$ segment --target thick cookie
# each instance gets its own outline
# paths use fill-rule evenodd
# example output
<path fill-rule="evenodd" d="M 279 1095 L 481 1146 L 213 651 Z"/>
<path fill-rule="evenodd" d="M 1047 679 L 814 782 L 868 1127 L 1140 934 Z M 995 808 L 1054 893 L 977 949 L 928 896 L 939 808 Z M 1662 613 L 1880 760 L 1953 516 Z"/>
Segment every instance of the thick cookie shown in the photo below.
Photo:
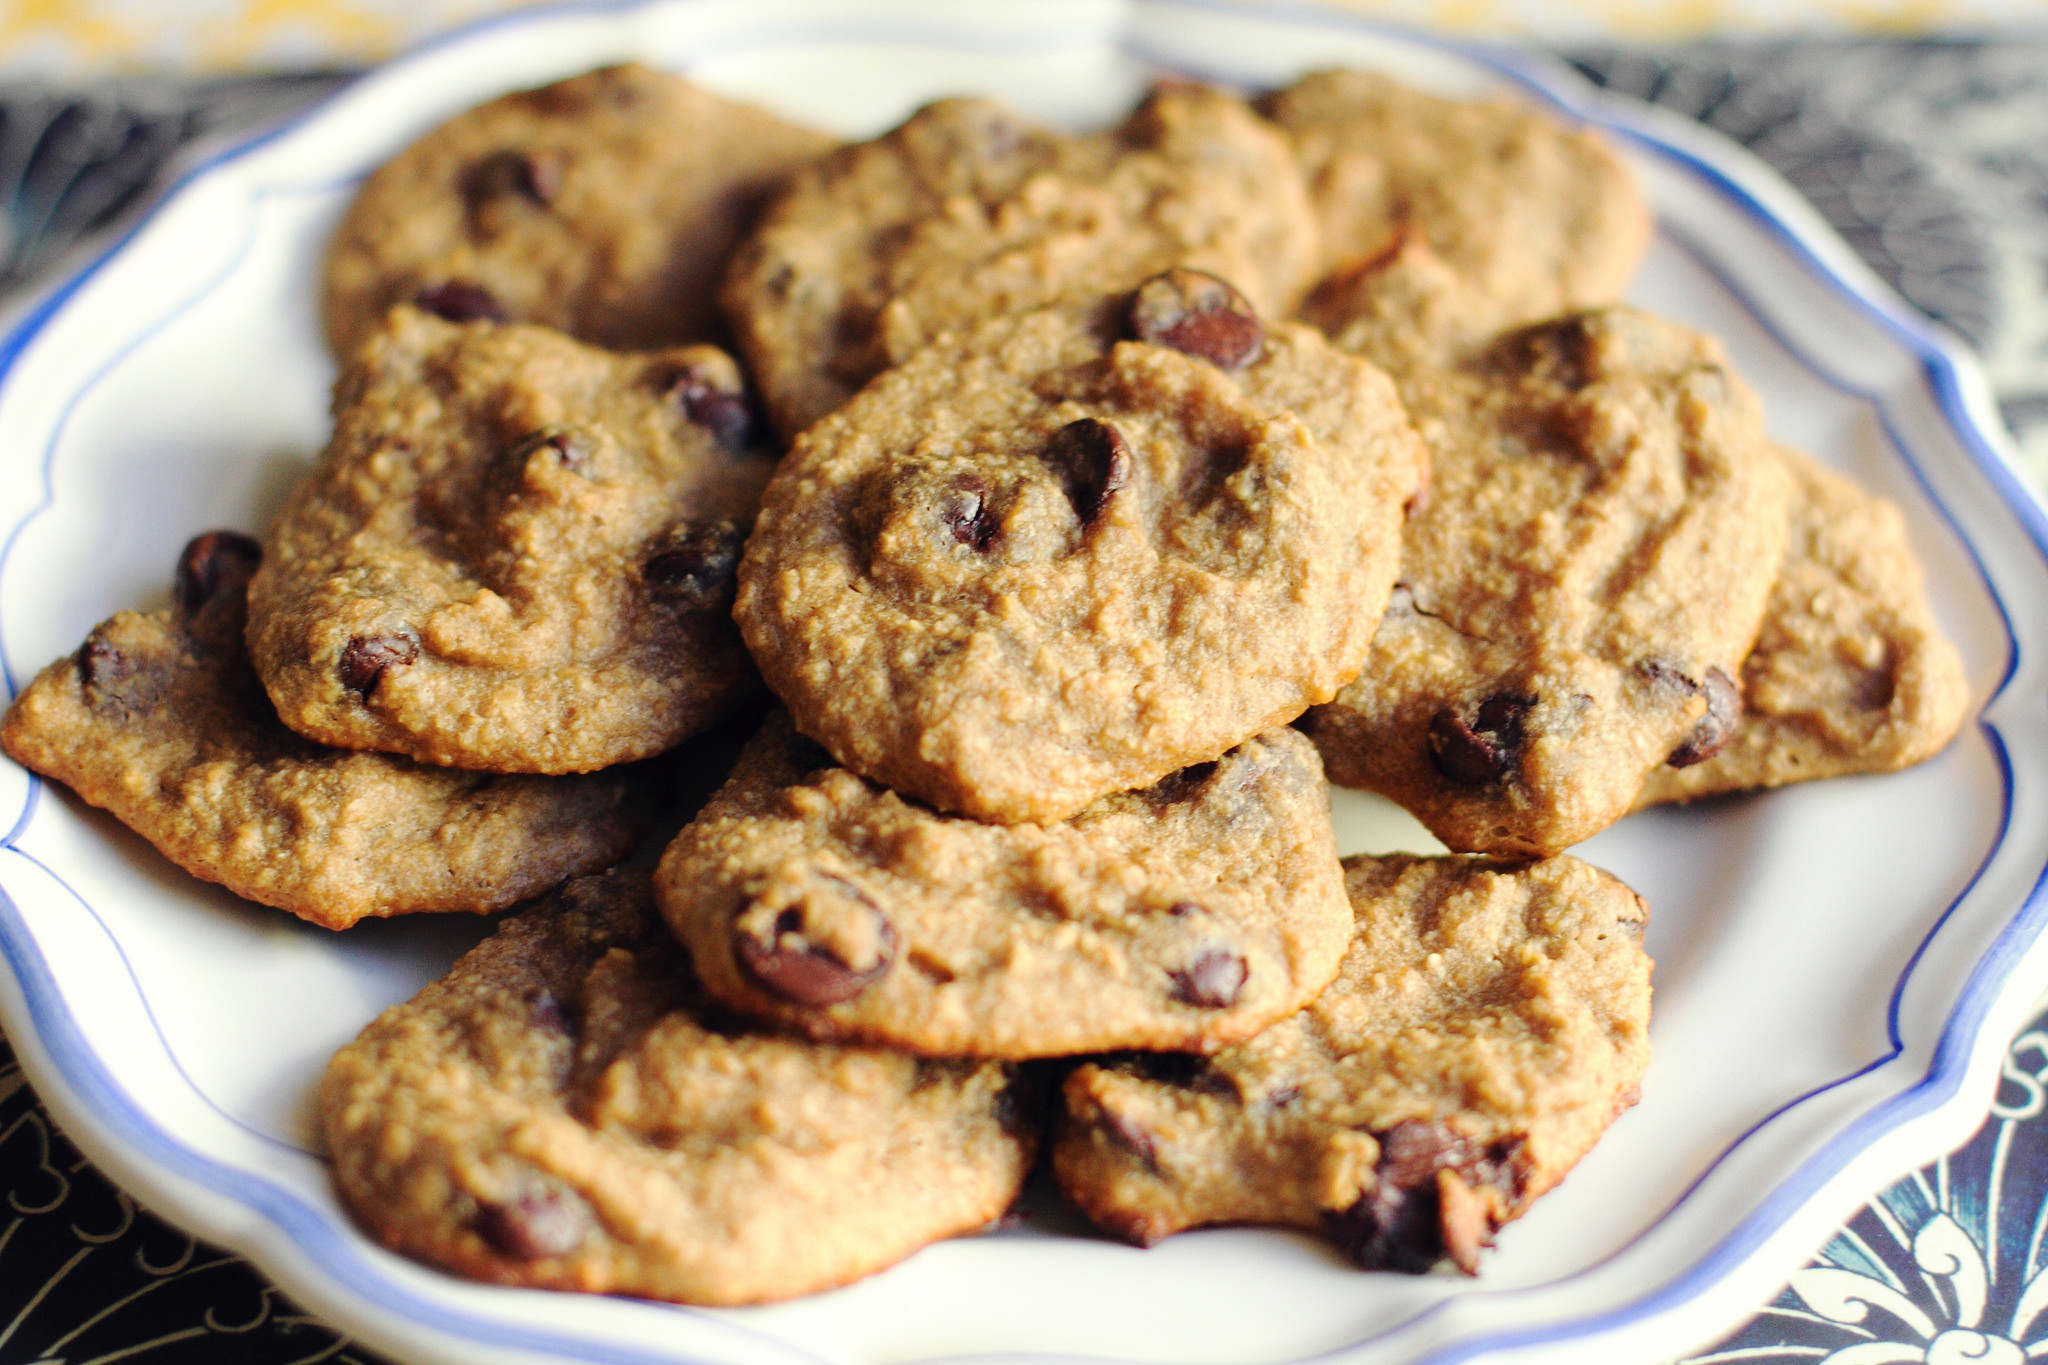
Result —
<path fill-rule="evenodd" d="M 1894 771 L 1929 758 L 1953 737 L 1968 707 L 1969 695 L 1959 656 L 1935 623 L 1899 509 L 1796 452 L 1780 449 L 1796 484 L 1791 537 L 1756 643 L 1742 667 L 1743 716 L 1725 748 L 1696 765 L 1653 769 L 1637 800 L 1639 806 L 1848 774 Z"/>
<path fill-rule="evenodd" d="M 715 337 L 717 276 L 763 200 L 791 168 L 831 148 L 834 140 L 752 106 L 723 99 L 678 77 L 639 66 L 620 66 L 490 101 L 439 126 L 368 177 L 330 244 L 325 267 L 323 318 L 329 344 L 344 361 L 373 333 L 390 306 L 413 301 L 459 320 L 487 317 L 542 323 L 615 350 L 649 349 Z"/>
<path fill-rule="evenodd" d="M 331 1061 L 320 1091 L 326 1134 L 342 1199 L 381 1242 L 417 1258 L 485 1281 L 716 1304 L 752 1303 L 825 1289 L 882 1269 L 929 1242 L 982 1227 L 1005 1212 L 1018 1192 L 1034 1147 L 1003 1066 L 825 1046 L 741 1029 L 705 1005 L 685 958 L 653 915 L 645 874 L 621 872 L 570 883 L 554 901 L 513 919 L 410 1002 L 388 1010 Z"/>
<path fill-rule="evenodd" d="M 1116 129 L 1074 140 L 1036 129 L 989 100 L 951 100 L 929 106 L 880 140 L 843 148 L 800 171 L 735 258 L 721 297 L 777 428 L 790 437 L 841 404 L 866 381 L 938 335 L 992 317 L 1127 288 L 1172 265 L 1207 270 L 1232 280 L 1261 311 L 1277 316 L 1290 309 L 1317 270 L 1318 246 L 1313 219 L 1286 141 L 1233 97 L 1201 86 L 1163 87 Z"/>
<path fill-rule="evenodd" d="M 1649 1055 L 1650 962 L 1640 943 L 1646 908 L 1613 877 L 1567 856 L 1520 866 L 1475 858 L 1347 858 L 1346 885 L 1357 911 L 1356 932 L 1335 983 L 1304 1011 L 1212 1059 L 1142 1055 L 1080 1067 L 1067 1078 L 1053 1167 L 1065 1195 L 1102 1227 L 1145 1245 L 1184 1228 L 1216 1223 L 1266 1223 L 1320 1232 L 1368 1268 L 1423 1272 L 1447 1258 L 1469 1275 L 1496 1229 L 1561 1180 L 1621 1111 L 1634 1103 Z"/>
<path fill-rule="evenodd" d="M 1064 820 L 1107 792 L 1143 787 L 1222 752 L 1326 699 L 1359 669 L 1395 568 L 1402 506 L 1417 489 L 1423 454 L 1386 377 L 1295 324 L 1265 328 L 1225 283 L 1175 270 L 1082 316 L 1059 309 L 999 319 L 930 346 L 808 431 L 778 467 L 741 565 L 735 615 L 764 674 L 805 732 L 856 772 L 945 809 L 999 822 Z"/>
<path fill-rule="evenodd" d="M 1431 491 L 1405 528 L 1400 582 L 1360 677 L 1306 721 L 1335 782 L 1380 791 L 1409 809 L 1453 850 L 1542 857 L 1585 839 L 1626 812 L 1657 765 L 1701 761 L 1725 743 L 1741 712 L 1739 680 L 1786 543 L 1789 476 L 1764 439 L 1757 402 L 1711 339 L 1629 309 L 1582 313 L 1512 334 L 1462 369 L 1404 371 L 1397 380 L 1431 452 Z"/>
<path fill-rule="evenodd" d="M 96 627 L 76 655 L 51 664 L 12 704 L 0 736 L 9 755 L 113 814 L 194 875 L 329 928 L 344 928 L 364 917 L 428 911 L 494 911 L 621 859 L 650 822 L 637 782 L 619 773 L 567 778 L 504 777 L 427 767 L 399 757 L 328 749 L 301 738 L 277 721 L 247 658 L 243 635 L 245 585 L 260 553 L 254 541 L 228 531 L 196 537 L 181 557 L 173 609 L 149 614 L 123 612 Z"/>
<path fill-rule="evenodd" d="M 1323 71 L 1264 98 L 1262 111 L 1287 131 L 1294 145 L 1323 234 L 1325 280 L 1303 313 L 1335 335 L 1360 291 L 1350 272 L 1395 250 L 1409 237 L 1424 242 L 1471 294 L 1468 320 L 1476 335 L 1619 299 L 1649 243 L 1653 223 L 1630 171 L 1603 139 L 1590 130 L 1569 128 L 1506 97 L 1465 103 L 1430 96 L 1372 71 Z"/>
<path fill-rule="evenodd" d="M 709 346 L 623 356 L 598 350 L 536 325 L 450 324 L 411 308 L 396 309 L 338 380 L 332 441 L 281 515 L 250 593 L 250 647 L 284 722 L 309 737 L 345 747 L 389 750 L 437 764 L 501 771 L 579 772 L 658 753 L 710 724 L 758 684 L 729 616 L 731 573 L 771 462 L 748 447 L 747 403 L 733 360 Z"/>
<path fill-rule="evenodd" d="M 1312 744 L 1283 726 L 1147 790 L 1107 796 L 1064 824 L 996 826 L 935 814 L 836 766 L 778 713 L 751 745 L 726 786 L 668 848 L 655 879 L 659 904 L 711 993 L 744 1013 L 820 1037 L 866 1041 L 927 1054 L 1022 1058 L 1131 1047 L 1209 1051 L 1242 1039 L 1306 1003 L 1333 975 L 1352 928 L 1329 821 L 1327 788 Z"/>

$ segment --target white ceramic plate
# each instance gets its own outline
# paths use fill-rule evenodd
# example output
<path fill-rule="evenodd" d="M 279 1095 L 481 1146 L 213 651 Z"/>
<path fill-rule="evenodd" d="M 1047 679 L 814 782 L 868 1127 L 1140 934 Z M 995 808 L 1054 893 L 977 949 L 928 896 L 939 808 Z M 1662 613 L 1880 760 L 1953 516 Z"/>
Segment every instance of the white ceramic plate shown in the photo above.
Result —
<path fill-rule="evenodd" d="M 1058 0 L 968 7 L 918 0 L 676 0 L 518 15 L 481 26 L 376 71 L 303 120 L 200 168 L 128 239 L 49 298 L 0 348 L 0 662 L 15 687 L 117 608 L 161 604 L 180 543 L 214 525 L 259 529 L 323 439 L 330 365 L 317 340 L 312 283 L 323 239 L 360 175 L 443 116 L 497 93 L 625 58 L 647 59 L 852 135 L 876 132 L 937 93 L 992 92 L 1058 124 L 1099 124 L 1125 108 L 1159 66 L 1258 87 L 1321 64 L 1373 64 L 1453 94 L 1504 85 L 1613 130 L 1639 168 L 1663 225 L 1635 298 L 1720 333 L 1769 404 L 1772 430 L 1905 504 L 1942 619 L 1963 650 L 1981 710 L 1951 750 L 1918 770 L 1634 817 L 1577 850 L 1642 890 L 1655 908 L 1656 1054 L 1643 1099 L 1561 1189 L 1504 1234 L 1478 1279 L 1361 1274 L 1309 1239 L 1258 1230 L 1201 1231 L 1145 1252 L 1087 1237 L 1054 1214 L 1020 1230 L 942 1244 L 859 1286 L 768 1309 L 718 1312 L 472 1286 L 390 1256 L 359 1237 L 334 1204 L 308 1122 L 307 1097 L 327 1054 L 379 1010 L 438 974 L 484 927 L 467 918 L 375 923 L 335 936 L 190 881 L 114 822 L 13 767 L 0 765 L 0 1014 L 41 1092 L 86 1151 L 151 1204 L 254 1259 L 307 1306 L 404 1359 L 760 1363 L 1043 1357 L 1187 1362 L 1648 1360 L 1680 1351 L 1743 1318 L 1851 1210 L 1887 1180 L 1961 1140 L 1982 1116 L 2004 1043 L 2048 975 L 2048 707 L 2048 523 L 2012 472 L 1983 383 L 1967 358 L 1889 295 L 1787 187 L 1739 152 L 1688 124 L 1597 96 L 1545 64 L 1400 39 L 1348 19 L 1169 0 Z M 1339 811 L 1346 850 L 1417 845 L 1420 829 L 1372 801 L 1344 796 Z"/>

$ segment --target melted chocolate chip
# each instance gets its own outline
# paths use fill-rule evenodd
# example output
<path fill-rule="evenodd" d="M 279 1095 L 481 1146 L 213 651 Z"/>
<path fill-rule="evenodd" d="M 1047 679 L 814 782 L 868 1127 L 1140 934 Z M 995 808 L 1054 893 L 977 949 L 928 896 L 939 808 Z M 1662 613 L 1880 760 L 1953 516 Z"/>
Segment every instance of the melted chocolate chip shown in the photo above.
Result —
<path fill-rule="evenodd" d="M 698 603 L 712 599 L 731 583 L 746 540 L 743 531 L 732 521 L 722 520 L 692 525 L 685 522 L 672 530 L 661 548 L 644 563 L 641 576 L 650 587 L 668 597 Z"/>
<path fill-rule="evenodd" d="M 670 394 L 682 409 L 687 420 L 707 431 L 726 452 L 741 453 L 749 447 L 758 424 L 751 397 L 743 385 L 735 385 L 730 377 L 717 372 L 713 367 L 699 364 L 679 364 L 657 368 L 650 381 L 658 391 Z"/>
<path fill-rule="evenodd" d="M 1509 344 L 1520 367 L 1574 392 L 1585 387 L 1596 377 L 1597 356 L 1594 336 L 1584 316 L 1569 316 L 1525 329 L 1509 338 Z"/>
<path fill-rule="evenodd" d="M 515 1260 L 528 1261 L 568 1255 L 580 1246 L 590 1230 L 589 1212 L 577 1198 L 552 1189 L 527 1193 L 505 1204 L 480 1204 L 473 1222 L 477 1232 L 497 1253 Z"/>
<path fill-rule="evenodd" d="M 133 675 L 133 666 L 128 657 L 96 628 L 86 639 L 74 656 L 82 684 L 87 691 L 107 700 L 122 701 L 122 687 Z"/>
<path fill-rule="evenodd" d="M 1228 283 L 1211 274 L 1175 267 L 1147 281 L 1136 290 L 1130 306 L 1130 331 L 1138 340 L 1174 349 L 1206 360 L 1225 370 L 1239 370 L 1258 360 L 1263 348 L 1263 326 L 1249 302 Z"/>
<path fill-rule="evenodd" d="M 1325 1215 L 1326 1231 L 1362 1267 L 1420 1274 L 1429 1271 L 1445 1254 L 1441 1197 L 1436 1175 L 1443 1166 L 1461 1169 L 1479 1166 L 1482 1155 L 1471 1141 L 1433 1121 L 1409 1120 L 1376 1135 L 1381 1151 L 1372 1187 L 1345 1211 Z"/>
<path fill-rule="evenodd" d="M 1438 1122 L 1410 1119 L 1374 1135 L 1382 1148 L 1373 1186 L 1345 1211 L 1325 1216 L 1326 1231 L 1365 1268 L 1424 1273 L 1450 1254 L 1468 1274 L 1475 1270 L 1478 1247 L 1489 1243 L 1501 1206 L 1511 1209 L 1522 1197 L 1528 1175 L 1525 1147 L 1519 1138 L 1484 1147 Z M 1458 1207 L 1446 1207 L 1442 1172 L 1454 1172 Z M 1498 1199 L 1474 1197 L 1481 1191 L 1492 1191 Z"/>
<path fill-rule="evenodd" d="M 983 553 L 987 552 L 999 533 L 1000 527 L 990 505 L 990 491 L 985 483 L 971 476 L 965 476 L 955 482 L 940 504 L 939 517 L 957 542 Z"/>
<path fill-rule="evenodd" d="M 1734 736 L 1743 712 L 1742 696 L 1738 685 L 1718 667 L 1709 667 L 1702 686 L 1707 702 L 1707 710 L 1686 740 L 1665 759 L 1668 766 L 1681 768 L 1705 761 L 1720 752 Z"/>
<path fill-rule="evenodd" d="M 1102 1117 L 1101 1128 L 1113 1142 L 1135 1155 L 1150 1169 L 1157 1171 L 1157 1147 L 1153 1136 L 1132 1118 L 1116 1111 L 1104 1108 L 1099 1111 Z"/>
<path fill-rule="evenodd" d="M 594 457 L 594 450 L 588 439 L 576 432 L 564 429 L 548 429 L 528 435 L 513 446 L 506 458 L 521 470 L 525 469 L 535 455 L 546 452 L 545 458 L 551 459 L 567 472 L 587 475 Z"/>
<path fill-rule="evenodd" d="M 408 631 L 387 635 L 353 637 L 340 656 L 338 671 L 342 686 L 367 701 L 390 668 L 408 666 L 417 660 L 420 648 L 418 638 Z"/>
<path fill-rule="evenodd" d="M 548 1032 L 565 1035 L 573 1034 L 576 1030 L 574 1021 L 564 1004 L 553 992 L 543 988 L 534 992 L 528 1002 L 532 1021 L 536 1027 Z"/>
<path fill-rule="evenodd" d="M 1222 948 L 1211 948 L 1200 953 L 1182 970 L 1171 973 L 1173 999 L 1201 1008 L 1214 1009 L 1226 1008 L 1237 1002 L 1248 975 L 1248 966 L 1243 957 L 1235 951 Z"/>
<path fill-rule="evenodd" d="M 842 878 L 824 877 L 837 897 L 854 902 L 872 915 L 878 945 L 875 963 L 859 969 L 839 959 L 827 947 L 810 942 L 804 932 L 804 913 L 801 903 L 783 909 L 775 919 L 767 942 L 736 926 L 733 947 L 738 963 L 753 980 L 772 995 L 802 1006 L 824 1007 L 851 999 L 892 968 L 897 952 L 897 940 L 893 927 L 864 892 Z"/>
<path fill-rule="evenodd" d="M 232 531 L 213 531 L 193 538 L 183 549 L 175 572 L 173 599 L 178 612 L 187 616 L 195 615 L 224 592 L 242 590 L 258 566 L 262 552 L 260 544 L 251 537 Z"/>
<path fill-rule="evenodd" d="M 451 280 L 423 288 L 415 294 L 412 301 L 419 308 L 451 322 L 466 323 L 481 321 L 502 322 L 508 316 L 496 297 L 481 286 L 465 280 Z"/>
<path fill-rule="evenodd" d="M 1091 418 L 1082 418 L 1058 430 L 1043 454 L 1060 476 L 1068 498 L 1083 526 L 1091 525 L 1105 511 L 1112 497 L 1128 483 L 1133 466 L 1127 442 L 1114 425 Z"/>
<path fill-rule="evenodd" d="M 560 152 L 531 152 L 508 148 L 488 154 L 471 165 L 462 178 L 461 191 L 472 210 L 499 199 L 518 198 L 542 208 L 550 207 L 560 191 L 566 169 L 566 157 Z"/>
<path fill-rule="evenodd" d="M 1442 709 L 1432 720 L 1427 734 L 1432 760 L 1438 771 L 1452 780 L 1474 786 L 1499 781 L 1518 764 L 1525 737 L 1524 728 L 1528 714 L 1535 704 L 1534 697 L 1498 693 L 1482 702 L 1470 723 L 1451 708 Z"/>

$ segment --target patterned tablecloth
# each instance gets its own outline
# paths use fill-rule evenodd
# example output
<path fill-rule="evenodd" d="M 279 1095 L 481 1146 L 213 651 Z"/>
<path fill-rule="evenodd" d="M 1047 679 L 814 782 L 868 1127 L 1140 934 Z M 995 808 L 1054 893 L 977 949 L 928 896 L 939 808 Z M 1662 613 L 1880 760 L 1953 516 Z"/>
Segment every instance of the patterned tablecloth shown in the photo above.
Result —
<path fill-rule="evenodd" d="M 1780 169 L 1904 297 L 1961 334 L 1981 352 L 2037 485 L 2048 484 L 2048 39 L 1984 41 L 1808 41 L 1579 50 L 1564 54 L 1592 80 L 1686 113 L 1744 143 Z M 2048 1346 L 2048 1013 L 2013 1043 L 2001 1089 L 1982 1130 L 1959 1151 L 1891 1186 L 1846 1224 L 1750 1323 L 1687 1363 L 2017 1365 Z M 244 1263 L 186 1236 L 141 1210 L 80 1157 L 44 1113 L 0 1039 L 0 1365 L 37 1361 L 79 1365 L 260 1365 L 380 1359 L 302 1312 Z M 341 78 L 315 74 L 202 81 L 134 80 L 80 92 L 0 84 L 0 292 L 23 289 L 138 206 L 180 156 L 303 106 Z"/>

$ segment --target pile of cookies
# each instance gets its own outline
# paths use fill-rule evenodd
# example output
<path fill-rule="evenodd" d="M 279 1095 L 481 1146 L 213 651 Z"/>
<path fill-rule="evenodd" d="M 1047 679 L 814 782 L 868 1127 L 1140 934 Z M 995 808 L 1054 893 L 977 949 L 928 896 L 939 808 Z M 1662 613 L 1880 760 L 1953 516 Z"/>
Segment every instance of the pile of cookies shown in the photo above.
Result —
<path fill-rule="evenodd" d="M 1449 103 L 1364 72 L 1319 73 L 1262 100 L 1166 82 L 1112 130 L 1063 136 L 979 98 L 934 103 L 876 140 L 848 146 L 650 70 L 626 66 L 495 100 L 434 130 L 365 183 L 329 249 L 323 315 L 342 367 L 330 444 L 263 540 L 213 531 L 186 547 L 169 610 L 116 615 L 18 697 L 0 734 L 10 755 L 110 810 L 195 874 L 337 930 L 365 916 L 532 905 L 334 1059 L 321 1095 L 340 1196 L 382 1242 L 482 1279 L 732 1305 L 831 1287 L 1004 1216 L 1044 1147 L 1061 1193 L 1105 1230 L 1144 1243 L 1199 1224 L 1260 1222 L 1320 1232 L 1367 1268 L 1475 1270 L 1495 1231 L 1563 1177 L 1638 1093 L 1651 1000 L 1640 898 L 1562 851 L 1641 805 L 1915 763 L 1948 741 L 1968 700 L 1956 654 L 1935 629 L 1897 510 L 1768 439 L 1759 405 L 1713 339 L 1617 304 L 1651 232 L 1629 173 L 1603 143 L 1506 102 Z M 1411 809 L 1456 854 L 1338 859 L 1324 771 Z M 673 804 L 679 743 L 756 724 L 726 783 L 659 853 L 619 867 Z"/>

